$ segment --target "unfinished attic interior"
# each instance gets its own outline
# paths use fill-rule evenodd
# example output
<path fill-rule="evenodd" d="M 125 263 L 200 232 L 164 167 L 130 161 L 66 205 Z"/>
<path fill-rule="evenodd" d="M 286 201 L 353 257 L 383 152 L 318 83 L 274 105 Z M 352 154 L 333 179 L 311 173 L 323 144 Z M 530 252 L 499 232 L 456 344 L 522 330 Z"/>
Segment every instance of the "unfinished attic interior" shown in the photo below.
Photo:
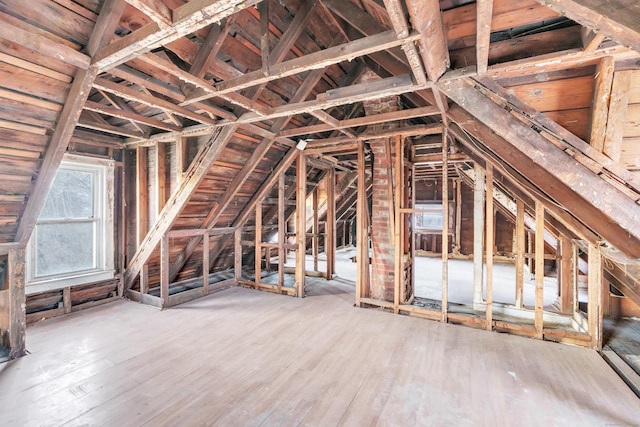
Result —
<path fill-rule="evenodd" d="M 101 0 L 0 0 L 0 361 L 0 424 L 219 425 L 450 425 L 637 425 L 640 419 L 640 145 L 640 2 L 626 0 Z"/>

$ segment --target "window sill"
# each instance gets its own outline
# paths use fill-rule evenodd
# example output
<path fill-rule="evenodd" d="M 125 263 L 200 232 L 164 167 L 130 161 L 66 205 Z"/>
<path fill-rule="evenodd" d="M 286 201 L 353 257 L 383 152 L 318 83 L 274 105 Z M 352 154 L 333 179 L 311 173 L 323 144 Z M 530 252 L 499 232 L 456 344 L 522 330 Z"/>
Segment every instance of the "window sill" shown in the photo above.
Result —
<path fill-rule="evenodd" d="M 106 280 L 114 279 L 114 270 L 107 270 L 105 271 L 92 272 L 71 276 L 67 276 L 59 278 L 52 278 L 44 280 L 30 282 L 26 284 L 25 291 L 27 295 L 53 290 L 63 289 L 63 288 L 91 283 Z"/>

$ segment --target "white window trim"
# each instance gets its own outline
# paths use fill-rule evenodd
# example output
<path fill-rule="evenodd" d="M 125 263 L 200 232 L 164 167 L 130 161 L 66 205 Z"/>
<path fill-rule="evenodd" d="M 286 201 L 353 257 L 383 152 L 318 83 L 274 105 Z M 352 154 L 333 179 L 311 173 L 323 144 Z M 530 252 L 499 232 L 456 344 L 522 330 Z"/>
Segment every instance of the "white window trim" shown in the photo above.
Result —
<path fill-rule="evenodd" d="M 96 196 L 96 209 L 100 214 L 100 218 L 103 225 L 99 224 L 96 228 L 98 233 L 103 233 L 96 241 L 96 269 L 73 273 L 56 275 L 40 278 L 35 278 L 34 245 L 31 238 L 27 246 L 26 261 L 26 293 L 30 294 L 50 290 L 60 289 L 66 287 L 113 279 L 114 275 L 114 172 L 115 164 L 114 160 L 101 159 L 69 154 L 65 154 L 61 166 L 80 166 L 85 165 L 94 169 L 101 169 L 99 176 L 100 181 L 98 188 L 105 192 Z"/>

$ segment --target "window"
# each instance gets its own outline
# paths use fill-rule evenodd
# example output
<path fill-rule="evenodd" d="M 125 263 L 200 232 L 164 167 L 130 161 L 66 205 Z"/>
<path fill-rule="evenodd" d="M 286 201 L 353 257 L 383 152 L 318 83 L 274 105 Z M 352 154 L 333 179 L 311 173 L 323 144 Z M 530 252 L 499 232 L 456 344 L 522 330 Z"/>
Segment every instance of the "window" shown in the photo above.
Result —
<path fill-rule="evenodd" d="M 30 292 L 63 287 L 113 278 L 113 162 L 78 156 L 66 155 L 56 175 L 39 217 L 28 246 L 27 276 Z"/>
<path fill-rule="evenodd" d="M 417 212 L 415 218 L 415 225 L 416 229 L 424 230 L 437 231 L 442 232 L 443 220 L 442 204 L 422 204 L 420 205 L 416 205 Z"/>

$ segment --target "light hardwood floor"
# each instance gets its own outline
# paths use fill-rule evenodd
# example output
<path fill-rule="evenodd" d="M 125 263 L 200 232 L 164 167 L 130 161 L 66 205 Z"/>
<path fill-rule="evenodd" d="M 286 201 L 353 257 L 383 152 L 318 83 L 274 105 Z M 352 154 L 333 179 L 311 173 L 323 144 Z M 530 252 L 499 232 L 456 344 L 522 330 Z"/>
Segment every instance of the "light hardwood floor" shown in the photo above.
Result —
<path fill-rule="evenodd" d="M 220 425 L 243 426 L 335 425 L 532 426 L 599 426 L 640 425 L 640 402 L 597 353 L 585 349 L 488 332 L 353 307 L 353 288 L 347 284 L 315 280 L 309 288 L 309 295 L 305 300 L 235 287 L 163 312 L 125 300 L 36 324 L 28 328 L 28 356 L 0 366 L 0 425 L 151 425 Z"/>

